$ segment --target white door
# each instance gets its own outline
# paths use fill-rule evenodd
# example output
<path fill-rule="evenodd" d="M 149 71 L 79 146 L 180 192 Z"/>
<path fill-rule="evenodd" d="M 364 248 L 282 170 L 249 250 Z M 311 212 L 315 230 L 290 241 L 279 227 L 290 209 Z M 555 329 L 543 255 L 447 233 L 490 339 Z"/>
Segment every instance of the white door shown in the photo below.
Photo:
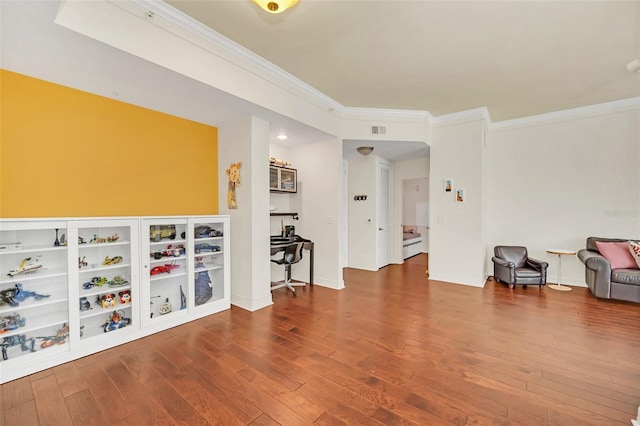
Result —
<path fill-rule="evenodd" d="M 380 162 L 378 165 L 378 174 L 377 178 L 378 182 L 377 229 L 377 267 L 381 268 L 391 263 L 391 222 L 391 185 L 392 181 L 391 176 L 392 169 L 390 164 Z"/>

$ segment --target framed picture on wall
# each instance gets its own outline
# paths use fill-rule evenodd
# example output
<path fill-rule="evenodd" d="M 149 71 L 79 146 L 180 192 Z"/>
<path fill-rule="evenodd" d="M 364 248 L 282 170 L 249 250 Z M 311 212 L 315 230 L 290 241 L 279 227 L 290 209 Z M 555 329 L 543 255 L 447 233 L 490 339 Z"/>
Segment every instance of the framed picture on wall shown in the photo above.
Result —
<path fill-rule="evenodd" d="M 443 185 L 443 189 L 445 193 L 449 193 L 453 192 L 453 180 L 451 179 L 445 179 Z"/>
<path fill-rule="evenodd" d="M 464 201 L 464 189 L 457 189 L 456 192 L 456 202 L 461 203 L 465 202 Z"/>

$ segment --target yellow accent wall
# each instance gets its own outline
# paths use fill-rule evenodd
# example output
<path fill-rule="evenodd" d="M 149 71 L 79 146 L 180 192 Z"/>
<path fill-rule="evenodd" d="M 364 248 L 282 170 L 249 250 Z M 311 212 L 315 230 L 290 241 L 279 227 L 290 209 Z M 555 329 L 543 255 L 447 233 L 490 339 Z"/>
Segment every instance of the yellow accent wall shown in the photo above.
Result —
<path fill-rule="evenodd" d="M 217 128 L 102 97 L 4 70 L 0 70 L 0 217 L 43 217 L 181 215 L 218 214 L 218 185 Z"/>

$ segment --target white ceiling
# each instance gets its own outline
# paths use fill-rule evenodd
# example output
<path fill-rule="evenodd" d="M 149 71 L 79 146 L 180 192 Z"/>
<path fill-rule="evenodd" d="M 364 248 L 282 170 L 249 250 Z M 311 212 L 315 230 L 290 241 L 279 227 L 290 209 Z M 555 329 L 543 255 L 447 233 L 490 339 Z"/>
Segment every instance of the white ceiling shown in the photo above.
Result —
<path fill-rule="evenodd" d="M 493 122 L 640 96 L 640 73 L 628 73 L 624 64 L 640 56 L 640 1 L 454 1 L 357 0 L 351 1 L 301 0 L 295 8 L 280 15 L 268 15 L 249 0 L 182 0 L 167 2 L 290 73 L 346 106 L 427 111 L 436 116 L 486 106 Z M 290 144 L 310 142 L 325 138 L 327 134 L 53 24 L 59 1 L 0 1 L 1 33 L 0 65 L 6 69 L 215 126 L 251 113 L 271 122 L 272 136 L 287 131 Z M 395 142 L 376 146 L 375 153 L 394 159 L 416 155 L 416 144 Z M 345 157 L 363 142 L 345 140 Z"/>
<path fill-rule="evenodd" d="M 345 106 L 427 111 L 436 116 L 487 106 L 492 121 L 500 121 L 640 96 L 640 73 L 629 73 L 624 65 L 640 56 L 640 0 L 613 1 L 535 1 L 446 1 L 366 0 L 362 1 L 302 0 L 291 10 L 275 15 L 264 12 L 250 0 L 167 0 L 169 4 L 292 74 Z"/>

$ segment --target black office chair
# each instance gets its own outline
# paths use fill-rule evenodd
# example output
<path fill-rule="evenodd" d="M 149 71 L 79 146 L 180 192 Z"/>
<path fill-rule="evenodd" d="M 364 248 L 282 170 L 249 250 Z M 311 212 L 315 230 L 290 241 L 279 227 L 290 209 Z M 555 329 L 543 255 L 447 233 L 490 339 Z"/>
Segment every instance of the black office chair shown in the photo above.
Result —
<path fill-rule="evenodd" d="M 284 281 L 271 282 L 271 290 L 277 289 L 285 287 L 291 290 L 294 296 L 296 295 L 296 291 L 294 287 L 303 287 L 306 291 L 306 283 L 291 282 L 291 265 L 299 262 L 302 258 L 302 253 L 304 242 L 295 242 L 286 246 L 282 259 L 272 259 L 271 262 L 285 266 L 285 270 Z"/>

